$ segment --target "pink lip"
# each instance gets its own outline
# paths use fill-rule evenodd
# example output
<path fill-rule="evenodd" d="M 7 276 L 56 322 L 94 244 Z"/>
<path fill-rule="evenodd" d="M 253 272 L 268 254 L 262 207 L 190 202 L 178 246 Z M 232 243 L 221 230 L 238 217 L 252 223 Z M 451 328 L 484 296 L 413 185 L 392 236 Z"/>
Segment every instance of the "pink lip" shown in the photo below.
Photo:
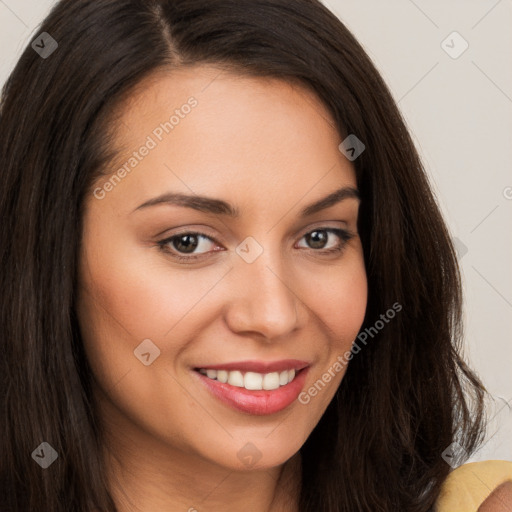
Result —
<path fill-rule="evenodd" d="M 304 361 L 293 359 L 287 359 L 273 362 L 255 361 L 243 361 L 213 365 L 197 366 L 196 369 L 211 369 L 232 371 L 237 370 L 244 372 L 253 372 L 265 374 L 265 373 L 278 372 L 286 370 L 294 369 L 297 371 L 309 366 L 310 363 Z"/>
<path fill-rule="evenodd" d="M 211 393 L 224 403 L 239 411 L 255 415 L 267 415 L 276 413 L 284 409 L 293 403 L 298 397 L 303 388 L 309 367 L 303 367 L 296 375 L 293 381 L 286 385 L 274 390 L 247 390 L 244 388 L 234 386 L 211 379 L 197 371 L 193 372 L 207 388 Z"/>

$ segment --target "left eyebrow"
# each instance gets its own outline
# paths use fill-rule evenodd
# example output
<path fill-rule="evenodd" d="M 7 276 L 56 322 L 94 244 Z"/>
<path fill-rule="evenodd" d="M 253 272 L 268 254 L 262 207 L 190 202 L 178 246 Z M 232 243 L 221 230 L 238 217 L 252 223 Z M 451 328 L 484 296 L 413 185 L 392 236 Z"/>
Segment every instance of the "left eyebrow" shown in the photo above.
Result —
<path fill-rule="evenodd" d="M 305 207 L 300 213 L 300 217 L 303 218 L 314 214 L 320 211 L 328 208 L 346 199 L 352 198 L 360 200 L 360 195 L 358 190 L 352 187 L 344 187 L 335 191 L 324 198 L 317 201 Z"/>
<path fill-rule="evenodd" d="M 170 192 L 149 200 L 137 207 L 134 211 L 162 204 L 174 205 L 182 207 L 194 209 L 206 213 L 210 213 L 220 215 L 227 215 L 237 219 L 240 215 L 240 211 L 236 208 L 225 201 L 209 197 L 196 195 L 188 195 Z M 333 192 L 327 196 L 303 208 L 300 213 L 301 218 L 307 217 L 349 198 L 360 200 L 360 196 L 358 190 L 352 187 L 344 187 Z"/>

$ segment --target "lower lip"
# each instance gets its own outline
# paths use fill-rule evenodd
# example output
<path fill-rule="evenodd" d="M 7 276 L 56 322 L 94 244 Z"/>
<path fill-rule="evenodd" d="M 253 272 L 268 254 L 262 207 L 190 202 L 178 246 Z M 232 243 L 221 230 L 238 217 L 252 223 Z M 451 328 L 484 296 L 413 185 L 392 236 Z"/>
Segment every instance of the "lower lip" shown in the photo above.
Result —
<path fill-rule="evenodd" d="M 276 413 L 283 410 L 294 402 L 298 397 L 303 388 L 309 366 L 297 372 L 294 380 L 290 383 L 273 390 L 257 390 L 251 391 L 241 387 L 234 386 L 211 379 L 197 371 L 194 371 L 212 394 L 224 403 L 239 411 L 255 415 L 267 415 Z"/>

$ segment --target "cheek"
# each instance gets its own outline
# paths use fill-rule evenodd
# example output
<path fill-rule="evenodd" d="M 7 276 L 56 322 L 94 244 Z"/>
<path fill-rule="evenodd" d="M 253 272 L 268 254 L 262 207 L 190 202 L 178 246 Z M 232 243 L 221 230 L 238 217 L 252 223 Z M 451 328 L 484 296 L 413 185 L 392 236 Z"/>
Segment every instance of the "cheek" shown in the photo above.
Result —
<path fill-rule="evenodd" d="M 341 263 L 317 281 L 318 286 L 311 293 L 308 305 L 315 314 L 317 325 L 317 332 L 321 332 L 322 336 L 319 341 L 320 347 L 315 371 L 309 376 L 304 389 L 297 400 L 308 410 L 316 411 L 309 415 L 308 424 L 309 431 L 314 428 L 318 419 L 324 412 L 333 398 L 344 376 L 352 355 L 350 351 L 363 323 L 367 304 L 367 278 L 362 253 L 356 251 Z"/>
<path fill-rule="evenodd" d="M 131 340 L 141 340 L 152 337 L 162 339 L 181 321 L 222 278 L 227 269 L 225 265 L 218 265 L 202 269 L 189 271 L 177 269 L 175 265 L 170 265 L 164 254 L 156 255 L 158 248 L 136 247 L 128 247 L 124 250 L 120 250 L 114 245 L 110 247 L 103 247 L 100 254 L 87 254 L 87 265 L 84 269 L 84 283 L 100 309 L 99 314 L 108 323 L 113 323 L 116 330 L 124 331 Z"/>
<path fill-rule="evenodd" d="M 298 402 L 304 408 L 306 431 L 311 432 L 331 402 L 344 376 L 351 358 L 350 351 L 364 320 L 367 302 L 367 279 L 362 254 L 356 251 L 337 265 L 329 269 L 328 273 L 317 275 L 316 287 L 309 285 L 311 292 L 307 304 L 313 314 L 311 317 L 318 340 L 317 360 L 314 369 L 309 376 L 303 389 L 298 398 Z"/>
<path fill-rule="evenodd" d="M 332 305 L 336 304 L 335 300 L 337 300 L 338 308 L 330 311 L 330 315 L 333 331 L 342 334 L 344 338 L 348 338 L 352 342 L 357 335 L 363 323 L 367 304 L 367 280 L 364 270 L 344 278 L 337 289 L 338 296 L 333 298 Z"/>
<path fill-rule="evenodd" d="M 139 257 L 137 252 L 116 251 L 113 247 L 102 246 L 100 255 L 91 251 L 84 260 L 78 304 L 78 316 L 86 355 L 99 388 L 108 399 L 101 401 L 106 416 L 116 418 L 120 409 L 133 422 L 156 435 L 176 429 L 180 421 L 167 406 L 171 403 L 187 417 L 198 416 L 197 403 L 184 393 L 172 375 L 172 366 L 186 346 L 187 337 L 183 331 L 190 334 L 191 326 L 187 319 L 187 313 L 213 285 L 208 281 L 187 279 L 179 273 Z M 137 356 L 139 346 L 144 346 L 144 353 L 149 351 L 151 362 L 147 366 Z M 110 410 L 112 402 L 116 407 Z"/>
<path fill-rule="evenodd" d="M 316 312 L 317 316 L 324 326 L 328 337 L 331 341 L 331 348 L 345 351 L 349 348 L 356 337 L 363 323 L 367 304 L 367 278 L 362 254 L 358 250 L 343 262 L 340 267 L 336 267 L 322 277 L 322 282 L 310 292 L 310 306 Z"/>
<path fill-rule="evenodd" d="M 114 235 L 101 237 L 100 231 L 95 237 L 90 233 L 83 246 L 88 248 L 81 257 L 78 314 L 86 353 L 95 375 L 105 388 L 113 388 L 130 372 L 130 380 L 142 372 L 139 381 L 155 387 L 156 372 L 145 372 L 146 368 L 173 367 L 196 329 L 200 329 L 199 319 L 212 314 L 211 292 L 227 271 L 226 265 L 216 265 L 198 270 L 179 270 L 166 259 L 165 255 L 155 255 L 158 249 L 131 245 L 115 239 L 115 230 L 111 227 L 109 232 Z M 157 347 L 153 353 L 161 352 L 153 365 L 146 367 L 137 360 L 134 352 L 140 346 L 146 347 L 148 338 Z"/>

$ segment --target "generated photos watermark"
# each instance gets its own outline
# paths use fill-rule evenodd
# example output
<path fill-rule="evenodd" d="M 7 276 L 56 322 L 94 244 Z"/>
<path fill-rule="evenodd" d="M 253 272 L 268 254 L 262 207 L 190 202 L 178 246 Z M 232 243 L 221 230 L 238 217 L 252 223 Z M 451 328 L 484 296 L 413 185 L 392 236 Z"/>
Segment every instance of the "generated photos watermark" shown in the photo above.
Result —
<path fill-rule="evenodd" d="M 193 108 L 197 107 L 198 103 L 197 99 L 192 96 L 179 109 L 175 109 L 174 114 L 170 116 L 169 120 L 162 123 L 155 128 L 138 150 L 133 152 L 132 156 L 118 169 L 102 187 L 97 187 L 93 192 L 94 197 L 100 200 L 105 198 L 108 192 L 110 192 L 129 174 L 149 155 L 168 134 L 172 132 L 187 115 L 191 113 Z"/>
<path fill-rule="evenodd" d="M 329 368 L 316 382 L 305 391 L 303 391 L 299 394 L 298 401 L 302 404 L 306 405 L 310 402 L 312 397 L 314 397 L 340 372 L 346 367 L 351 359 L 363 349 L 358 345 L 358 341 L 365 345 L 367 344 L 368 337 L 374 338 L 402 309 L 402 305 L 396 301 L 385 313 L 380 315 L 380 319 L 375 322 L 373 326 L 368 327 L 359 333 L 350 351 L 347 351 L 343 354 L 338 356 L 336 361 Z"/>

